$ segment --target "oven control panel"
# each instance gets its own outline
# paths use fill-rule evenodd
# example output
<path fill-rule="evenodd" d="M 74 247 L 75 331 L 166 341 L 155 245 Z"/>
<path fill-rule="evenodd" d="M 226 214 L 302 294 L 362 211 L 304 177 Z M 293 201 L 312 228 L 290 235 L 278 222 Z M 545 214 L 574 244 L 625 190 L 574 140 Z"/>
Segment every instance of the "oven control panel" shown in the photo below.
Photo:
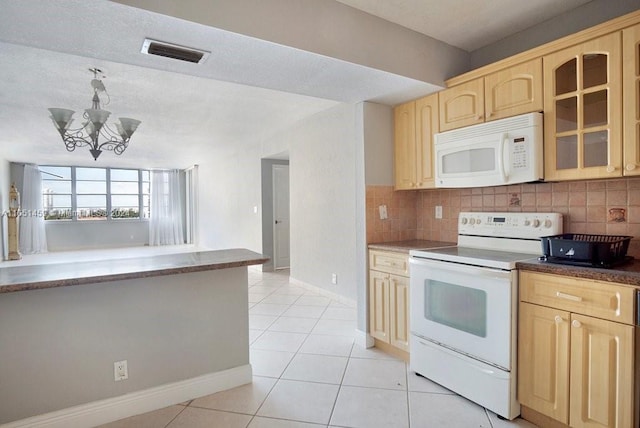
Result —
<path fill-rule="evenodd" d="M 521 238 L 538 238 L 544 236 L 556 235 L 562 233 L 563 223 L 563 215 L 558 213 L 529 212 L 531 213 L 519 212 L 461 212 L 459 216 L 458 225 L 458 234 L 463 235 L 491 236 Z"/>

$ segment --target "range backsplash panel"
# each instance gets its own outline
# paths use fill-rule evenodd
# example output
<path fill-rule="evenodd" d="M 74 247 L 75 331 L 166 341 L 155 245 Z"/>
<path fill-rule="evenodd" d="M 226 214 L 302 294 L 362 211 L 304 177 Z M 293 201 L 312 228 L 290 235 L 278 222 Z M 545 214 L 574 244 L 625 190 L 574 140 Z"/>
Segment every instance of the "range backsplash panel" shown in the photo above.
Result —
<path fill-rule="evenodd" d="M 539 183 L 467 189 L 439 189 L 415 191 L 394 191 L 392 186 L 366 186 L 367 242 L 387 242 L 411 239 L 423 239 L 455 242 L 457 238 L 457 219 L 460 211 L 506 211 L 525 212 L 552 211 L 564 214 L 564 232 L 569 233 L 628 235 L 635 236 L 629 247 L 628 254 L 640 259 L 640 177 L 605 180 L 592 180 L 552 183 Z M 387 205 L 387 219 L 380 219 L 379 205 Z M 436 206 L 442 206 L 442 219 L 435 219 Z"/>

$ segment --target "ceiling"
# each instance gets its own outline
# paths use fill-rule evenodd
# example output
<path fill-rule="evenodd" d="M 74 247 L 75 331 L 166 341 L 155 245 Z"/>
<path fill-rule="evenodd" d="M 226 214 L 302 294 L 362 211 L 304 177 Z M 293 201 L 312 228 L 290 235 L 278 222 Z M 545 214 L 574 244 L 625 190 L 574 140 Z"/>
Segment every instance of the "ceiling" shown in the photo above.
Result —
<path fill-rule="evenodd" d="M 592 0 L 483 0 L 365 0 L 336 0 L 342 3 L 442 41 L 470 52 L 493 43 L 587 3 Z"/>
<path fill-rule="evenodd" d="M 84 148 L 68 154 L 48 117 L 47 107 L 62 107 L 80 111 L 89 108 L 92 94 L 90 67 L 103 69 L 109 102 L 104 108 L 111 111 L 114 119 L 122 115 L 143 121 L 124 155 L 103 154 L 97 164 L 124 167 L 185 167 L 199 162 L 208 154 L 215 156 L 230 147 L 254 143 L 309 116 L 343 102 L 373 101 L 390 104 L 417 94 L 433 92 L 437 87 L 405 77 L 202 25 L 106 1 L 66 0 L 0 0 L 0 151 L 10 161 L 49 164 L 97 165 Z M 509 8 L 514 0 L 450 0 L 337 0 L 346 4 L 468 50 L 492 42 L 586 2 L 582 0 L 530 0 Z M 181 40 L 190 46 L 205 46 L 213 52 L 206 63 L 199 67 L 169 59 L 139 54 L 141 42 L 147 34 L 156 34 L 161 40 Z M 494 19 L 500 10 L 501 20 Z"/>

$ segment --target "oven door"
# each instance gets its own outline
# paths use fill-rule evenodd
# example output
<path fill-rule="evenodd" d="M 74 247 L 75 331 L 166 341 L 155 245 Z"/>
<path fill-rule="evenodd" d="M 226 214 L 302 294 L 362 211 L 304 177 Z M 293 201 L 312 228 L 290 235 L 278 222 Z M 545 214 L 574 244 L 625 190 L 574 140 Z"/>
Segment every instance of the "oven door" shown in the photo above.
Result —
<path fill-rule="evenodd" d="M 517 287 L 517 275 L 515 270 L 511 271 L 471 266 L 462 264 L 411 257 L 410 262 L 410 322 L 412 334 L 507 370 L 511 370 L 512 358 L 511 346 L 515 330 Z"/>

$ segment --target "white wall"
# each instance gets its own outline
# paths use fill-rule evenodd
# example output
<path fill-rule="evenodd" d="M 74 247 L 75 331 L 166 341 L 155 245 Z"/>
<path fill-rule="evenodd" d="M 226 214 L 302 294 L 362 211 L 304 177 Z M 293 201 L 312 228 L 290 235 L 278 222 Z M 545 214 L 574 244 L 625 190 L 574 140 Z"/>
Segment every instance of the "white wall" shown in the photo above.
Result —
<path fill-rule="evenodd" d="M 98 220 L 84 221 L 47 221 L 45 225 L 48 251 L 63 251 L 89 249 L 100 249 L 133 246 L 143 246 L 149 244 L 149 222 L 142 220 L 124 220 L 102 221 Z"/>
<path fill-rule="evenodd" d="M 237 144 L 233 143 L 212 158 L 204 159 L 199 163 L 199 242 L 201 246 L 216 249 L 243 247 L 259 253 L 262 249 L 261 229 L 261 153 L 259 144 Z M 254 206 L 259 206 L 258 213 L 254 213 Z"/>
<path fill-rule="evenodd" d="M 212 159 L 203 159 L 200 165 L 200 241 L 202 245 L 214 248 L 227 248 L 242 247 L 260 252 L 262 248 L 261 158 L 288 151 L 290 160 L 291 276 L 296 279 L 355 300 L 357 292 L 356 264 L 356 224 L 360 215 L 364 222 L 364 210 L 359 214 L 356 210 L 356 198 L 364 199 L 364 193 L 358 196 L 356 188 L 357 146 L 360 142 L 356 113 L 361 105 L 341 104 L 304 120 L 291 127 L 252 145 L 233 144 Z M 331 273 L 338 274 L 338 285 L 331 284 Z M 254 206 L 260 207 L 256 215 L 253 211 Z"/>
<path fill-rule="evenodd" d="M 0 380 L 0 425 L 7 422 L 188 379 L 249 364 L 247 289 L 247 267 L 234 268 L 92 284 L 0 294 Z M 113 362 L 128 360 L 129 379 L 118 382 L 114 381 Z"/>
<path fill-rule="evenodd" d="M 358 196 L 356 192 L 356 149 L 358 133 L 356 129 L 356 105 L 342 104 L 301 123 L 281 137 L 290 142 L 291 254 L 291 276 L 304 282 L 312 284 L 355 300 L 357 287 L 356 272 L 356 200 Z M 338 274 L 338 285 L 331 284 L 332 273 Z"/>
<path fill-rule="evenodd" d="M 365 200 L 366 184 L 393 184 L 393 116 L 391 107 L 370 103 L 361 103 L 356 105 L 342 104 L 304 120 L 292 127 L 247 148 L 228 150 L 213 159 L 203 160 L 200 167 L 201 179 L 201 241 L 203 245 L 216 248 L 231 247 L 244 247 L 260 252 L 262 231 L 261 214 L 253 214 L 252 208 L 260 199 L 260 159 L 288 150 L 290 166 L 291 234 L 291 274 L 293 278 L 354 300 L 358 303 L 358 329 L 367 331 L 367 266 Z M 331 284 L 331 273 L 338 274 L 338 285 Z"/>

